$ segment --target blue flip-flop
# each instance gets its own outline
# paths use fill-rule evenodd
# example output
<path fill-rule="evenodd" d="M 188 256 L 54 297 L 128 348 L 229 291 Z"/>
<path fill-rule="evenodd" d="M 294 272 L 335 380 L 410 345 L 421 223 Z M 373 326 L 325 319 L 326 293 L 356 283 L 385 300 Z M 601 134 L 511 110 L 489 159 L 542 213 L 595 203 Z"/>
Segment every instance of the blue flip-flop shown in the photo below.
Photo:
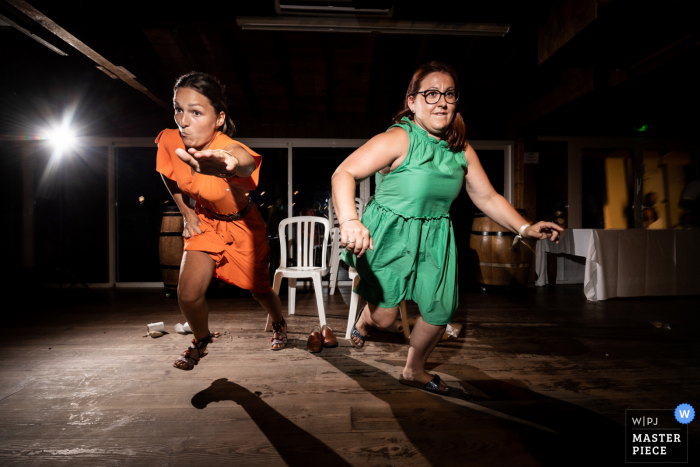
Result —
<path fill-rule="evenodd" d="M 359 339 L 362 343 L 361 345 L 351 338 L 350 340 L 353 346 L 358 349 L 364 349 L 364 347 L 365 341 L 367 337 L 366 335 L 362 335 L 357 329 L 354 323 L 351 332 L 351 336 L 353 336 Z"/>
<path fill-rule="evenodd" d="M 416 381 L 407 380 L 403 378 L 403 374 L 399 378 L 399 382 L 404 385 L 419 389 L 428 392 L 441 395 L 448 395 L 450 392 L 449 387 L 444 391 L 440 391 L 440 386 L 441 380 L 439 376 L 434 374 L 432 380 L 424 384 L 420 382 Z"/>
<path fill-rule="evenodd" d="M 364 349 L 365 341 L 368 335 L 362 335 L 356 327 L 356 324 L 360 319 L 365 308 L 363 307 L 356 319 L 351 331 L 351 335 L 359 339 L 363 344 L 358 344 L 351 338 L 350 341 L 355 348 L 360 349 Z"/>

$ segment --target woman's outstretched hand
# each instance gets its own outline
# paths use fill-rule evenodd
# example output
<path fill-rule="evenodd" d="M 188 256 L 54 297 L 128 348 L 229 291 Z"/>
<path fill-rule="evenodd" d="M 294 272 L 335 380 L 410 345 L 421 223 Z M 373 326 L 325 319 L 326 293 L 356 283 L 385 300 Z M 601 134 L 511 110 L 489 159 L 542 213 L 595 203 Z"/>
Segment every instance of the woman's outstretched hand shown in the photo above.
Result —
<path fill-rule="evenodd" d="M 548 238 L 555 243 L 559 243 L 560 232 L 563 232 L 564 229 L 556 224 L 551 222 L 541 221 L 526 228 L 523 232 L 523 237 L 527 238 L 531 238 L 539 240 Z"/>
<path fill-rule="evenodd" d="M 367 228 L 358 220 L 350 220 L 340 225 L 341 241 L 341 245 L 349 251 L 355 254 L 358 258 L 362 256 L 368 248 L 373 251 L 373 241 Z"/>
<path fill-rule="evenodd" d="M 181 160 L 191 166 L 197 172 L 206 175 L 218 175 L 224 173 L 234 173 L 238 170 L 239 163 L 238 159 L 226 151 L 218 149 L 213 150 L 209 149 L 201 151 L 191 148 L 187 152 L 178 147 L 176 154 Z"/>

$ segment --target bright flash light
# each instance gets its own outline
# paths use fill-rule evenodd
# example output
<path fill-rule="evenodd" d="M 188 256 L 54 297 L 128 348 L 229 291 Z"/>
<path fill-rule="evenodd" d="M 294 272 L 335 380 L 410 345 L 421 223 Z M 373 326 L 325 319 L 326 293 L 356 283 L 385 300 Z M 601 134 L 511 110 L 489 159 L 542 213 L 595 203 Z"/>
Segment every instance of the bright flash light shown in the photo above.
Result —
<path fill-rule="evenodd" d="M 61 151 L 67 148 L 74 143 L 75 137 L 73 133 L 67 128 L 60 128 L 47 133 L 47 139 L 51 141 L 52 144 L 56 150 Z"/>
<path fill-rule="evenodd" d="M 143 203 L 145 201 L 145 197 L 143 196 L 139 196 L 138 200 L 139 200 L 140 203 Z"/>

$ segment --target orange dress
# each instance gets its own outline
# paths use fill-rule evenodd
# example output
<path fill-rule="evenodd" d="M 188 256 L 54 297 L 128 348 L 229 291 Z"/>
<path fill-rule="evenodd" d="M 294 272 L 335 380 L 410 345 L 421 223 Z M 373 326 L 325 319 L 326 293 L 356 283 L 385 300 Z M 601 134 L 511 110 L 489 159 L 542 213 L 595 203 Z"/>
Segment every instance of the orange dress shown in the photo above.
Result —
<path fill-rule="evenodd" d="M 248 205 L 248 192 L 257 188 L 262 157 L 241 143 L 236 142 L 254 158 L 256 166 L 254 171 L 249 177 L 224 179 L 192 172 L 191 167 L 180 159 L 174 151 L 178 148 L 186 150 L 178 129 L 169 129 L 161 132 L 156 139 L 158 146 L 156 170 L 168 178 L 177 182 L 179 188 L 183 193 L 196 201 L 195 210 L 201 222 L 199 226 L 202 232 L 184 240 L 184 251 L 204 251 L 213 258 L 216 264 L 214 276 L 228 283 L 254 292 L 263 293 L 271 290 L 269 278 L 269 259 L 270 253 L 266 225 L 256 205 L 252 204 L 250 210 L 242 219 L 235 221 L 221 221 L 208 216 L 204 207 L 216 213 L 226 215 L 236 214 Z M 208 149 L 223 149 L 235 141 L 219 131 Z"/>

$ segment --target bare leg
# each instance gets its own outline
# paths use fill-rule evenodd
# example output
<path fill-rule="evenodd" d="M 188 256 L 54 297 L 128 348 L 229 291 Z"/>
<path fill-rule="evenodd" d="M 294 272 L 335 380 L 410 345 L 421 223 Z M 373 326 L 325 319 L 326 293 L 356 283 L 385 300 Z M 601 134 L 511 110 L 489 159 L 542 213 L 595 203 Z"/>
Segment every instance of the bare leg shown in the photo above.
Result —
<path fill-rule="evenodd" d="M 261 293 L 251 292 L 253 296 L 261 305 L 270 316 L 273 323 L 277 323 L 283 320 L 281 302 L 278 295 L 274 290 L 267 291 L 269 292 Z M 278 349 L 283 348 L 284 344 L 273 344 L 272 349 Z M 279 338 L 278 333 L 274 333 L 272 338 Z"/>
<path fill-rule="evenodd" d="M 185 251 L 183 256 L 178 287 L 178 299 L 180 308 L 196 339 L 202 339 L 208 336 L 209 331 L 208 324 L 208 306 L 204 296 L 211 281 L 216 262 L 206 253 L 197 251 Z"/>
<path fill-rule="evenodd" d="M 388 328 L 396 319 L 399 309 L 398 307 L 388 308 L 382 308 L 368 302 L 355 325 L 360 334 L 365 335 L 369 332 L 370 327 Z M 361 344 L 361 340 L 352 335 L 351 338 L 354 342 Z"/>
<path fill-rule="evenodd" d="M 434 378 L 425 371 L 425 365 L 429 356 L 439 341 L 444 332 L 446 326 L 439 326 L 428 324 L 419 318 L 416 323 L 411 335 L 407 363 L 403 371 L 403 377 L 407 380 L 419 381 L 425 384 Z M 447 388 L 442 381 L 440 385 L 441 390 L 447 390 Z"/>

